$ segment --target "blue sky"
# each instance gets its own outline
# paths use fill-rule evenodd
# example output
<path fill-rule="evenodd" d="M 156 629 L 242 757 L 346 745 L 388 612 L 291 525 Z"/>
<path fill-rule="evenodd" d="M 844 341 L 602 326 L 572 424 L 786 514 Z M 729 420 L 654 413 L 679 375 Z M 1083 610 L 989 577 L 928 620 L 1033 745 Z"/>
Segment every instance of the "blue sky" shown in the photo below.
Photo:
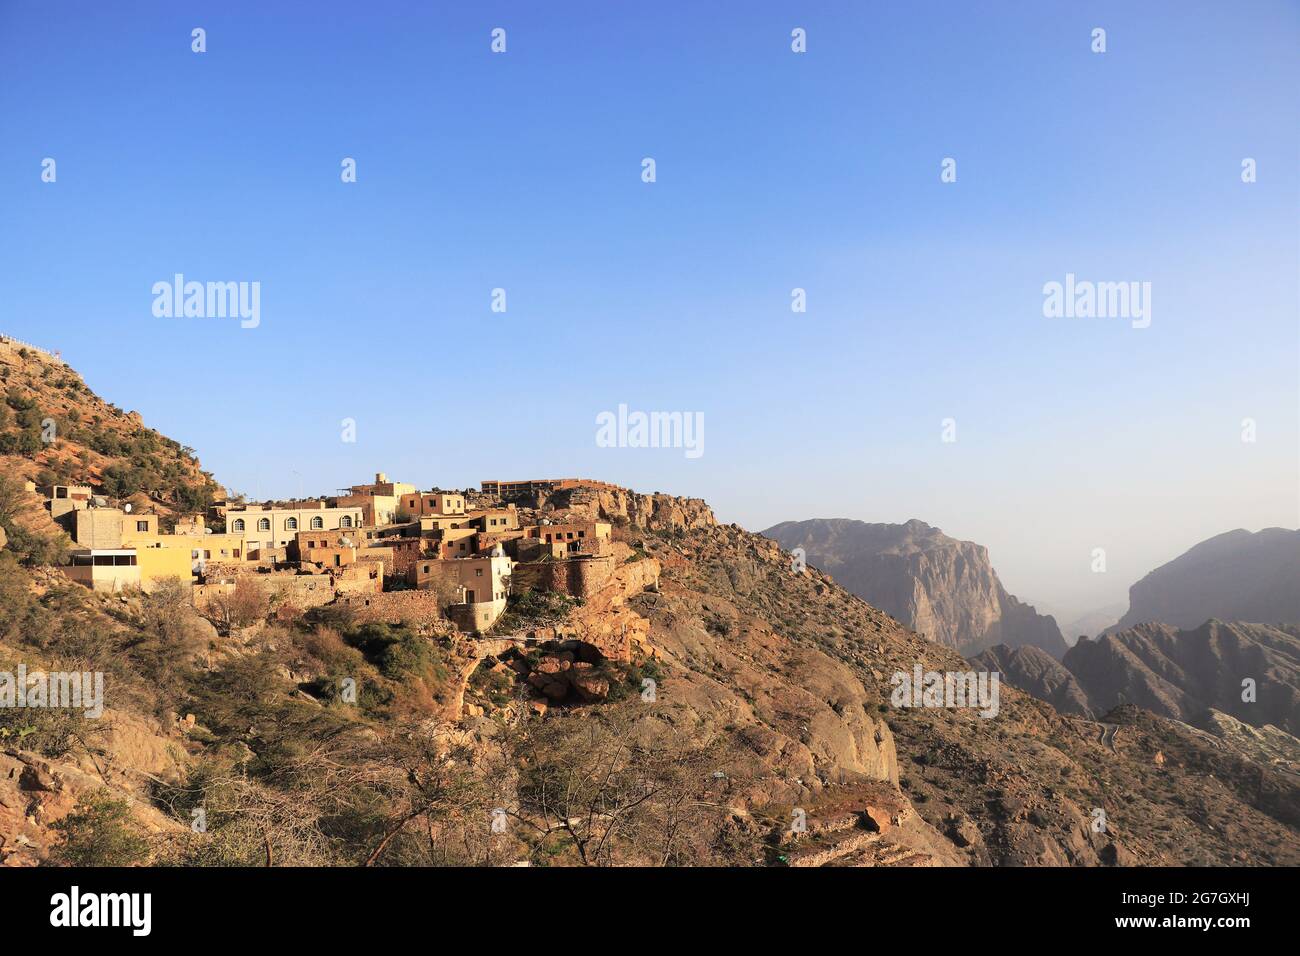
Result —
<path fill-rule="evenodd" d="M 1296 3 L 884 4 L 314 4 L 310 9 L 251 3 L 0 3 L 0 330 L 60 350 L 98 392 L 195 449 L 221 482 L 254 495 L 322 493 L 382 471 L 424 486 L 464 487 L 483 479 L 575 474 L 708 499 L 721 518 L 758 530 L 780 520 L 833 516 L 892 522 L 917 517 L 988 546 L 1008 588 L 1063 615 L 1119 600 L 1137 577 L 1207 536 L 1232 528 L 1300 525 L 1300 316 L 1297 311 L 1300 18 Z M 1069 272 L 1090 280 L 1152 282 L 1152 323 L 1043 317 L 1041 287 Z M 261 282 L 262 323 L 154 317 L 151 286 L 180 272 L 191 280 Z M 595 416 L 618 407 L 704 413 L 705 451 L 597 448 Z M 808 53 L 790 52 L 792 28 L 807 29 Z M 358 182 L 340 182 L 342 158 L 357 159 Z M 807 289 L 808 312 L 790 312 L 793 287 Z M 939 182 L 944 157 L 957 159 L 957 183 Z M 1242 158 L 1257 160 L 1258 182 L 1241 183 Z M 192 28 L 207 30 L 207 53 L 191 53 Z M 507 30 L 507 53 L 489 51 L 494 27 Z M 1107 29 L 1107 52 L 1090 51 L 1092 28 Z M 57 160 L 57 182 L 40 182 L 42 158 Z M 1094 547 L 1107 549 L 1107 573 L 1091 573 Z M 657 182 L 641 182 L 642 158 L 657 160 Z M 942 419 L 956 419 L 957 442 L 940 442 Z M 495 287 L 507 290 L 508 312 L 489 310 Z M 342 419 L 357 420 L 357 442 L 340 441 Z M 1245 417 L 1257 420 L 1258 441 L 1239 440 Z"/>

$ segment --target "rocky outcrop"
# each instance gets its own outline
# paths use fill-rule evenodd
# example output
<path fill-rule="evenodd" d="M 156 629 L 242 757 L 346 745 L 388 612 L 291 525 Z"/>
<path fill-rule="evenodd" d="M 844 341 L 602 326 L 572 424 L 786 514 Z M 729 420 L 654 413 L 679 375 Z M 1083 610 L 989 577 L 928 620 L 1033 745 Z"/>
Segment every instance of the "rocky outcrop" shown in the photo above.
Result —
<path fill-rule="evenodd" d="M 567 488 L 548 494 L 537 494 L 532 500 L 521 502 L 521 506 L 572 510 L 575 514 L 649 530 L 687 530 L 712 526 L 717 523 L 712 511 L 702 499 L 677 497 L 661 493 L 643 494 L 617 486 Z"/>
<path fill-rule="evenodd" d="M 1203 541 L 1172 561 L 1152 571 L 1130 588 L 1130 609 L 1110 631 L 1123 630 L 1144 622 L 1157 621 L 1183 628 L 1195 628 L 1210 619 L 1267 623 L 1300 623 L 1300 530 L 1270 528 L 1254 533 L 1239 529 Z"/>
<path fill-rule="evenodd" d="M 1212 708 L 1205 722 L 1205 727 L 1208 732 L 1222 741 L 1237 754 L 1254 762 L 1277 767 L 1300 777 L 1300 739 L 1270 724 L 1262 727 L 1254 727 Z"/>
<path fill-rule="evenodd" d="M 101 790 L 128 802 L 133 817 L 147 835 L 175 834 L 184 830 L 183 826 L 154 807 L 144 797 L 144 786 L 151 779 L 178 780 L 184 754 L 178 743 L 162 736 L 162 730 L 150 719 L 107 710 L 104 715 L 107 731 L 94 753 L 83 752 L 77 757 L 53 760 L 13 747 L 0 750 L 0 866 L 18 867 L 42 865 L 61 838 L 51 826 L 75 810 L 80 799 Z"/>
<path fill-rule="evenodd" d="M 594 647 L 605 657 L 619 663 L 629 663 L 637 651 L 646 649 L 650 622 L 631 605 L 630 600 L 650 588 L 657 588 L 661 571 L 661 564 L 653 558 L 629 561 L 622 557 L 625 547 L 617 544 L 616 555 L 623 560 L 595 593 L 589 596 L 572 614 L 564 629 L 568 635 Z"/>
<path fill-rule="evenodd" d="M 998 645 L 983 651 L 969 660 L 976 669 L 999 672 L 1006 683 L 1051 704 L 1060 712 L 1090 718 L 1094 716 L 1087 695 L 1069 670 L 1059 661 L 1037 647 L 1030 646 L 1011 648 L 1005 645 Z"/>
<path fill-rule="evenodd" d="M 581 645 L 573 650 L 559 650 L 542 655 L 530 669 L 526 661 L 519 662 L 527 674 L 527 682 L 549 701 L 579 700 L 586 703 L 601 701 L 608 697 L 611 684 L 610 674 L 602 668 L 603 660 L 597 655 L 592 655 L 589 646 Z M 579 656 L 585 652 L 593 659 L 584 660 Z"/>
<path fill-rule="evenodd" d="M 594 593 L 560 622 L 516 633 L 461 641 L 456 652 L 457 673 L 448 684 L 448 696 L 438 712 L 446 719 L 454 719 L 464 712 L 465 689 L 475 671 L 490 657 L 506 662 L 545 702 L 594 703 L 608 698 L 612 682 L 637 656 L 654 656 L 655 650 L 647 644 L 651 622 L 632 607 L 629 600 L 648 589 L 658 587 L 662 565 L 654 558 L 636 557 L 628 546 L 615 542 L 612 555 L 620 562 Z"/>
<path fill-rule="evenodd" d="M 798 830 L 781 827 L 775 835 L 777 862 L 796 868 L 819 867 L 867 867 L 886 866 L 919 867 L 966 865 L 967 860 L 950 841 L 920 818 L 909 802 L 897 789 L 882 782 L 869 782 L 852 787 L 803 812 Z"/>
<path fill-rule="evenodd" d="M 1081 641 L 1066 654 L 1063 663 L 1079 682 L 1096 712 L 1103 713 L 1120 704 L 1133 704 L 1155 713 L 1196 724 L 1202 721 L 1211 707 L 1257 728 L 1271 723 L 1292 734 L 1300 733 L 1300 625 L 1277 626 L 1212 620 L 1186 631 L 1167 624 L 1151 623 L 1089 641 Z M 1255 700 L 1243 700 L 1246 680 L 1253 681 Z"/>
<path fill-rule="evenodd" d="M 700 740 L 732 740 L 742 756 L 732 776 L 749 780 L 746 798 L 750 805 L 795 804 L 847 784 L 876 779 L 898 785 L 898 766 L 892 731 L 879 712 L 876 689 L 865 687 L 848 666 L 818 648 L 788 640 L 771 614 L 760 613 L 755 605 L 786 571 L 786 562 L 776 544 L 730 526 L 719 526 L 683 539 L 663 535 L 647 543 L 664 567 L 659 590 L 639 593 L 628 604 L 650 621 L 647 648 L 663 674 L 654 708 L 672 727 L 689 727 Z M 723 550 L 706 558 L 694 550 L 692 541 L 719 545 Z M 710 575 L 707 583 L 695 576 L 706 569 Z M 685 553 L 667 542 L 681 540 Z M 885 615 L 872 611 L 883 623 Z"/>
<path fill-rule="evenodd" d="M 840 585 L 932 640 L 968 655 L 998 644 L 1038 647 L 1059 660 L 1067 647 L 1054 619 L 1017 600 L 1003 588 L 982 545 L 950 538 L 938 529 L 914 519 L 904 524 L 872 524 L 846 519 L 818 519 L 778 524 L 762 532 L 789 550 L 802 547 L 809 563 L 833 576 Z"/>

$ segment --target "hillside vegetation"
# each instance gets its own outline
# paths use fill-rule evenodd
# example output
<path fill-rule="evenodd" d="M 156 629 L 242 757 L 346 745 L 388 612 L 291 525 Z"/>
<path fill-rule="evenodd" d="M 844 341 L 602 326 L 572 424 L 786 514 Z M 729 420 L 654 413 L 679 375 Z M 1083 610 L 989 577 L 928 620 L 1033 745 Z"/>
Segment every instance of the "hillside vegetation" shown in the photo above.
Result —
<path fill-rule="evenodd" d="M 210 475 L 202 470 L 194 451 L 144 425 L 138 413 L 126 412 L 98 397 L 72 368 L 37 351 L 0 349 L 0 472 L 13 481 L 33 480 L 37 485 L 87 483 L 105 495 L 124 499 L 141 498 L 165 515 L 206 509 L 217 489 Z"/>

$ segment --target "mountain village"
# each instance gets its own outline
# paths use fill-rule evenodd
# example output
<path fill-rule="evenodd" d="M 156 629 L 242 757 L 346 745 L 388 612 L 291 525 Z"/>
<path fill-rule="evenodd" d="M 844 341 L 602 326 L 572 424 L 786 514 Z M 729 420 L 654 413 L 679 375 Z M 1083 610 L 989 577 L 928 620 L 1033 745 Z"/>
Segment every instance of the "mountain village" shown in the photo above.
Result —
<path fill-rule="evenodd" d="M 479 492 L 420 491 L 410 483 L 391 481 L 381 471 L 372 482 L 347 487 L 337 496 L 257 504 L 218 499 L 205 514 L 182 515 L 164 529 L 158 515 L 96 493 L 89 485 L 29 486 L 43 497 L 51 516 L 74 540 L 70 564 L 60 569 L 72 580 L 96 591 L 152 590 L 171 580 L 190 588 L 194 604 L 202 609 L 237 592 L 243 582 L 258 582 L 274 605 L 301 610 L 337 602 L 352 608 L 362 619 L 397 620 L 421 612 L 429 616 L 445 615 L 464 633 L 487 632 L 505 610 L 511 591 L 556 591 L 583 598 L 597 588 L 615 568 L 610 523 L 564 508 L 543 513 L 517 504 L 539 493 L 608 486 L 583 479 L 552 479 L 508 482 L 484 481 Z"/>

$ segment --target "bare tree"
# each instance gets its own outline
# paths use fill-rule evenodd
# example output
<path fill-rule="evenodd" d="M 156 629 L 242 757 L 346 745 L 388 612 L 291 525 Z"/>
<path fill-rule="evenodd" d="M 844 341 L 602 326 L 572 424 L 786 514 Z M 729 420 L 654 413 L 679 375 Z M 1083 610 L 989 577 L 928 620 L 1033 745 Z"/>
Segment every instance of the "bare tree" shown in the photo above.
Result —
<path fill-rule="evenodd" d="M 243 576 L 237 582 L 233 591 L 228 594 L 218 594 L 208 601 L 205 614 L 222 633 L 229 633 L 232 627 L 245 627 L 265 619 L 269 611 L 269 600 L 265 589 L 261 584 Z"/>
<path fill-rule="evenodd" d="M 580 718 L 529 720 L 510 743 L 519 765 L 516 817 L 538 837 L 534 852 L 544 851 L 559 838 L 563 847 L 571 847 L 582 865 L 638 864 L 642 865 L 699 864 L 716 860 L 715 845 L 731 814 L 716 786 L 723 750 L 714 742 L 689 741 L 652 716 L 636 714 L 632 705 L 587 713 Z"/>

